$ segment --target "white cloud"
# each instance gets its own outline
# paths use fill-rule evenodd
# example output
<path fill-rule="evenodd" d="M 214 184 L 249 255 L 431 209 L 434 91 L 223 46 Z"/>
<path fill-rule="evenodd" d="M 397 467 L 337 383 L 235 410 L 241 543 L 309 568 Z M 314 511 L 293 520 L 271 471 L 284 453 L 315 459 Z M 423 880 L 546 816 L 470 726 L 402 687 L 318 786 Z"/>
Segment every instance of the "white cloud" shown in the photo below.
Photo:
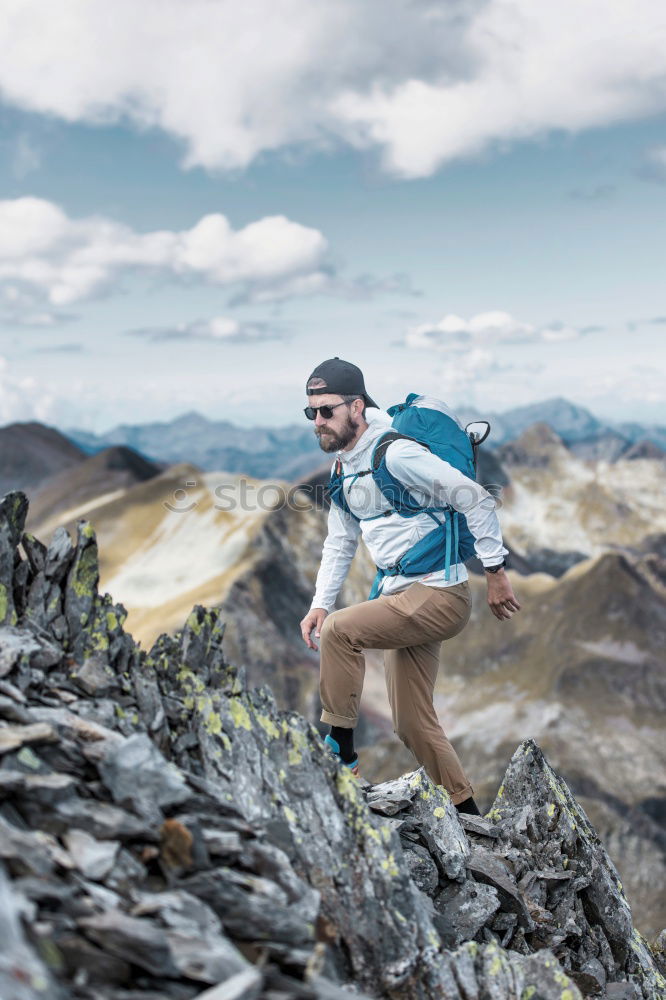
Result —
<path fill-rule="evenodd" d="M 26 197 L 0 202 L 0 282 L 6 282 L 5 302 L 27 303 L 31 293 L 55 306 L 64 306 L 103 294 L 128 271 L 199 280 L 222 286 L 239 286 L 251 289 L 276 289 L 295 281 L 317 280 L 327 253 L 327 241 L 318 230 L 306 227 L 281 216 L 265 217 L 235 231 L 223 214 L 204 215 L 190 230 L 177 231 L 165 230 L 142 233 L 100 215 L 72 220 L 56 205 L 40 198 Z"/>
<path fill-rule="evenodd" d="M 262 322 L 251 323 L 224 316 L 218 316 L 207 319 L 200 319 L 187 323 L 170 326 L 141 328 L 129 331 L 130 335 L 142 337 L 151 340 L 202 340 L 221 343 L 247 343 L 284 338 L 284 331 Z"/>
<path fill-rule="evenodd" d="M 359 148 L 381 148 L 386 169 L 405 177 L 426 176 L 451 159 L 473 155 L 495 143 L 532 138 L 556 129 L 576 131 L 660 112 L 666 107 L 666 13 L 663 5 L 647 0 L 620 3 L 603 0 L 457 0 L 437 5 L 421 0 L 354 0 L 248 0 L 243 4 L 197 0 L 145 0 L 139 7 L 130 0 L 115 0 L 112 19 L 104 0 L 71 0 L 66 4 L 45 4 L 37 0 L 5 0 L 0 35 L 0 91 L 8 103 L 71 121 L 94 123 L 129 120 L 140 128 L 159 127 L 185 144 L 185 165 L 230 169 L 246 166 L 263 152 L 300 146 L 326 148 L 343 140 Z"/>
<path fill-rule="evenodd" d="M 494 346 L 503 343 L 521 343 L 540 340 L 550 342 L 578 339 L 587 331 L 559 322 L 540 327 L 520 321 L 505 312 L 497 310 L 477 314 L 467 320 L 454 314 L 447 314 L 439 321 L 417 325 L 408 329 L 404 341 L 405 346 L 418 349 L 443 350 L 449 352 L 467 352 L 470 348 L 480 345 Z"/>
<path fill-rule="evenodd" d="M 12 374 L 8 360 L 0 355 L 0 425 L 17 421 L 30 421 L 35 420 L 49 424 L 57 423 L 65 412 L 59 399 L 43 383 L 31 376 L 17 376 Z"/>

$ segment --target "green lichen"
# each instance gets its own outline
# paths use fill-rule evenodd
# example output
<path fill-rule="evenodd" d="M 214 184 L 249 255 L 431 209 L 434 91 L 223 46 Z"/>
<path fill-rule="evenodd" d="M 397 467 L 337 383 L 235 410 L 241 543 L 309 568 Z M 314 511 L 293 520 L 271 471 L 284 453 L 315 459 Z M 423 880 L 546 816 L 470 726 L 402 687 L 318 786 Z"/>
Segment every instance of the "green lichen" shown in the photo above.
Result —
<path fill-rule="evenodd" d="M 8 599 L 7 588 L 2 584 L 0 584 L 0 622 L 4 622 L 7 617 L 8 609 Z"/>
<path fill-rule="evenodd" d="M 530 985 L 525 988 L 521 994 L 520 1000 L 529 1000 L 533 997 L 537 989 L 535 985 Z"/>
<path fill-rule="evenodd" d="M 38 757 L 30 747 L 23 747 L 17 755 L 17 759 L 22 765 L 31 769 L 32 770 L 38 770 L 41 764 L 40 758 Z"/>
<path fill-rule="evenodd" d="M 411 788 L 416 788 L 420 786 L 422 782 L 421 775 L 417 773 L 409 782 Z"/>
<path fill-rule="evenodd" d="M 394 855 L 391 852 L 386 858 L 381 861 L 381 868 L 388 873 L 391 877 L 395 877 L 399 875 L 399 870 L 395 861 Z"/>
<path fill-rule="evenodd" d="M 198 636 L 201 634 L 203 626 L 206 622 L 199 622 L 196 611 L 193 610 L 188 617 L 186 621 L 186 625 L 194 634 Z"/>
<path fill-rule="evenodd" d="M 252 729 L 252 724 L 247 710 L 239 698 L 231 698 L 229 704 L 230 708 L 230 712 L 234 725 L 238 727 L 242 727 L 249 731 Z"/>
<path fill-rule="evenodd" d="M 216 712 L 211 709 L 204 721 L 204 725 L 207 732 L 211 735 L 216 736 L 220 736 L 223 730 L 221 716 Z"/>
<path fill-rule="evenodd" d="M 116 716 L 118 719 L 122 719 L 126 718 L 127 713 L 125 711 L 120 705 L 116 704 L 114 707 Z"/>
<path fill-rule="evenodd" d="M 256 713 L 257 720 L 267 734 L 272 739 L 277 739 L 280 735 L 280 731 L 273 721 L 269 716 L 258 713 Z"/>
<path fill-rule="evenodd" d="M 96 544 L 91 544 L 82 550 L 70 576 L 69 583 L 75 594 L 80 598 L 92 598 L 96 590 L 98 579 L 98 557 Z M 94 531 L 91 525 L 87 525 L 83 530 L 84 537 L 94 537 Z M 90 534 L 85 534 L 85 528 L 90 527 Z"/>
<path fill-rule="evenodd" d="M 90 644 L 93 649 L 97 651 L 105 651 L 109 649 L 109 640 L 107 635 L 96 629 L 92 631 Z"/>
<path fill-rule="evenodd" d="M 572 990 L 566 987 L 561 994 L 561 1000 L 574 1000 L 574 994 Z"/>
<path fill-rule="evenodd" d="M 445 808 L 441 806 L 437 806 L 433 811 L 434 816 L 438 818 L 442 818 L 445 816 L 446 812 Z"/>
<path fill-rule="evenodd" d="M 288 751 L 288 763 L 293 766 L 299 766 L 302 762 L 302 756 L 299 751 L 291 747 Z"/>
<path fill-rule="evenodd" d="M 555 814 L 556 808 L 556 807 L 555 803 L 548 803 L 547 808 L 547 813 L 549 817 L 551 817 Z"/>
<path fill-rule="evenodd" d="M 285 805 L 283 809 L 285 815 L 290 824 L 297 825 L 298 820 L 295 813 L 289 806 Z"/>
<path fill-rule="evenodd" d="M 493 821 L 499 821 L 502 815 L 500 810 L 497 808 L 495 808 L 490 810 L 486 815 L 485 813 L 485 818 L 491 819 L 489 820 Z"/>
<path fill-rule="evenodd" d="M 497 796 L 498 798 L 502 798 L 504 791 L 504 784 L 501 784 L 497 792 Z"/>
<path fill-rule="evenodd" d="M 119 622 L 116 614 L 112 611 L 107 611 L 106 616 L 106 622 L 108 630 L 112 631 L 116 630 L 119 626 Z"/>
<path fill-rule="evenodd" d="M 434 930 L 430 929 L 427 936 L 428 940 L 432 947 L 439 948 L 440 940 L 438 936 Z"/>
<path fill-rule="evenodd" d="M 279 780 L 282 782 L 286 779 L 286 773 L 284 769 L 280 768 L 278 775 Z"/>
<path fill-rule="evenodd" d="M 498 975 L 502 968 L 502 960 L 499 954 L 493 956 L 493 957 L 488 970 L 490 975 L 494 976 Z"/>

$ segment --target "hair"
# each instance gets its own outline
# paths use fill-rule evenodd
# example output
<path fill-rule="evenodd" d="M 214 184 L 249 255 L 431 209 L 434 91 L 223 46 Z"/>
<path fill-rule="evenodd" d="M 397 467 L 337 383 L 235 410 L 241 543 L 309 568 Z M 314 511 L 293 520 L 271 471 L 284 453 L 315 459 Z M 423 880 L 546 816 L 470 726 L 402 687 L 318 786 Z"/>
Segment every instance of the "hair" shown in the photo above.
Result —
<path fill-rule="evenodd" d="M 363 400 L 363 408 L 361 414 L 362 419 L 365 420 L 366 416 L 366 406 L 365 401 L 361 395 L 357 394 L 342 394 L 342 398 L 345 403 L 352 403 L 355 399 L 359 398 Z"/>

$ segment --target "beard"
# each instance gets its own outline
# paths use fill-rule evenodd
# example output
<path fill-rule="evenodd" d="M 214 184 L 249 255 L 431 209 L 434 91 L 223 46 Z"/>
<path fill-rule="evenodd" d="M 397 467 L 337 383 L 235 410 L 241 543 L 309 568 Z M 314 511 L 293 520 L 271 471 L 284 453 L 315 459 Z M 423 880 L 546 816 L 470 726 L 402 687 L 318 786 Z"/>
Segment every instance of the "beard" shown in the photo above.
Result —
<path fill-rule="evenodd" d="M 346 422 L 342 429 L 338 432 L 334 432 L 327 428 L 315 431 L 321 450 L 328 452 L 332 452 L 340 450 L 346 447 L 354 438 L 357 432 L 359 426 L 358 422 L 354 422 L 348 413 Z"/>

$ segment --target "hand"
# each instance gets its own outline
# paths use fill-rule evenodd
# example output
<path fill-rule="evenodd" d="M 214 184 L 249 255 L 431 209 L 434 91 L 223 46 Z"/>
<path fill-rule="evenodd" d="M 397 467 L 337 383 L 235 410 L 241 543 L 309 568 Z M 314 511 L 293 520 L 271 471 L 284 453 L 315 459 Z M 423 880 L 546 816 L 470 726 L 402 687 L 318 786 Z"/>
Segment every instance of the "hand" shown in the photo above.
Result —
<path fill-rule="evenodd" d="M 510 619 L 521 607 L 513 592 L 511 584 L 506 573 L 503 569 L 494 574 L 486 574 L 488 590 L 487 597 L 488 604 L 495 617 L 499 620 Z"/>
<path fill-rule="evenodd" d="M 313 629 L 315 629 L 315 637 L 319 638 L 322 625 L 324 620 L 328 613 L 326 610 L 319 608 L 313 608 L 308 613 L 300 623 L 302 636 L 303 639 L 310 649 L 318 650 L 318 646 L 313 642 L 310 636 Z"/>

